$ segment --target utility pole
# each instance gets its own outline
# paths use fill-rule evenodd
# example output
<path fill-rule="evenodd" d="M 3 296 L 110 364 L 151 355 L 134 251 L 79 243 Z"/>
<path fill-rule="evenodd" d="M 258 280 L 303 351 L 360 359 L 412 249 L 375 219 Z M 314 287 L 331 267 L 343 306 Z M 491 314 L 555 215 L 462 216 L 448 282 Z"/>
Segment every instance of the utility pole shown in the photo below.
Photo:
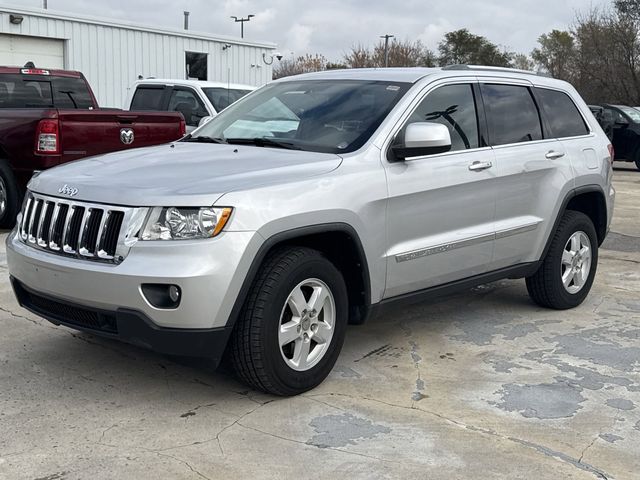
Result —
<path fill-rule="evenodd" d="M 255 15 L 251 14 L 245 18 L 234 16 L 229 17 L 233 19 L 237 23 L 241 23 L 241 38 L 244 38 L 244 24 L 245 22 L 249 22 L 251 18 L 255 17 Z"/>
<path fill-rule="evenodd" d="M 388 67 L 388 57 L 389 53 L 388 46 L 389 40 L 390 38 L 394 38 L 394 35 L 386 34 L 382 36 L 380 36 L 380 38 L 384 38 L 385 42 L 384 52 L 384 56 L 385 68 Z"/>

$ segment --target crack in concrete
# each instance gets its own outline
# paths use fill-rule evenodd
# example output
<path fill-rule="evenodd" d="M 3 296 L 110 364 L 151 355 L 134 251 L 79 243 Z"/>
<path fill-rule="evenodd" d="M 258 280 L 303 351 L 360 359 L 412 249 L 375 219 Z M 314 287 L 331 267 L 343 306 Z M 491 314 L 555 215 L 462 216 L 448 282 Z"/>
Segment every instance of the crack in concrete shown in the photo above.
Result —
<path fill-rule="evenodd" d="M 19 314 L 17 314 L 10 310 L 2 307 L 0 307 L 0 311 L 4 312 L 12 316 L 12 317 L 22 319 L 37 325 L 42 325 L 42 323 L 24 316 Z"/>
<path fill-rule="evenodd" d="M 196 474 L 202 478 L 206 480 L 213 480 L 209 477 L 208 477 L 196 469 L 188 462 L 171 455 L 158 452 L 153 452 L 157 455 L 162 456 L 173 459 L 174 460 L 184 465 L 189 468 L 192 472 Z"/>
<path fill-rule="evenodd" d="M 419 408 L 413 405 L 409 406 L 398 405 L 367 397 L 358 397 L 348 394 L 333 393 L 329 394 L 317 394 L 320 396 L 325 395 L 333 395 L 346 397 L 355 400 L 365 400 L 383 404 L 388 406 L 410 410 L 416 410 L 436 417 L 447 422 L 470 431 L 479 433 L 505 440 L 533 449 L 538 452 L 545 455 L 571 465 L 579 469 L 593 474 L 598 478 L 602 480 L 608 480 L 610 476 L 598 468 L 574 458 L 562 452 L 557 451 L 539 444 L 518 438 L 504 435 L 492 430 L 465 424 L 465 423 L 450 418 L 436 412 L 430 411 L 423 408 Z"/>

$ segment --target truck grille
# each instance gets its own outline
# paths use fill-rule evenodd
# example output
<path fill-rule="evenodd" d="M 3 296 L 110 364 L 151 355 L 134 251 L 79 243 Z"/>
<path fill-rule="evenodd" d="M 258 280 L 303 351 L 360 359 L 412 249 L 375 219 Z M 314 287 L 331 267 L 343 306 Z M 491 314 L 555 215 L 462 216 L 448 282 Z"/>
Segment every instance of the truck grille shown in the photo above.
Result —
<path fill-rule="evenodd" d="M 134 209 L 81 202 L 70 201 L 28 193 L 19 228 L 20 240 L 33 247 L 61 255 L 91 260 L 116 263 L 122 260 L 124 251 L 122 247 L 124 239 L 123 227 L 126 219 Z"/>

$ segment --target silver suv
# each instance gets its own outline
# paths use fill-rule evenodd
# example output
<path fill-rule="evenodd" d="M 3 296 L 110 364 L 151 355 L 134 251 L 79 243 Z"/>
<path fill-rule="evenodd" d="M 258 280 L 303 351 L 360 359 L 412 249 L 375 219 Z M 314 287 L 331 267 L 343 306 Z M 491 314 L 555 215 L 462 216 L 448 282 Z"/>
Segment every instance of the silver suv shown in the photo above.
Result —
<path fill-rule="evenodd" d="M 440 69 L 389 69 L 332 71 L 285 78 L 255 91 L 177 143 L 95 157 L 45 171 L 31 181 L 17 227 L 7 239 L 7 256 L 12 283 L 20 305 L 56 324 L 128 341 L 166 354 L 205 356 L 218 362 L 226 352 L 240 377 L 253 387 L 279 395 L 293 395 L 315 387 L 329 374 L 340 352 L 348 323 L 360 323 L 391 304 L 416 301 L 503 278 L 523 278 L 535 303 L 560 310 L 577 306 L 586 298 L 595 277 L 599 246 L 608 232 L 614 202 L 610 143 L 578 93 L 567 83 L 515 70 L 457 66 Z"/>

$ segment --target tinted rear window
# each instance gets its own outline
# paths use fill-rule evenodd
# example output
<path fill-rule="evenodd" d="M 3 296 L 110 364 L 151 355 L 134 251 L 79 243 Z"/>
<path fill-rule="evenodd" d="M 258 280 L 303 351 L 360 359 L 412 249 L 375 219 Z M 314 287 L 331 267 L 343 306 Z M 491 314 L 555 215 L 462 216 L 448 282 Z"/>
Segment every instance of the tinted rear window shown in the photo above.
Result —
<path fill-rule="evenodd" d="M 164 110 L 163 106 L 164 88 L 138 87 L 133 97 L 130 108 L 132 110 Z"/>
<path fill-rule="evenodd" d="M 542 131 L 541 122 L 537 108 L 530 91 L 527 87 L 511 85 L 483 84 L 482 89 L 483 97 L 486 108 L 492 146 L 533 141 L 542 139 Z"/>
<path fill-rule="evenodd" d="M 35 76 L 16 74 L 5 74 L 0 76 L 0 108 L 45 108 L 50 107 L 76 109 L 85 109 L 95 106 L 84 79 L 78 78 Z"/>
<path fill-rule="evenodd" d="M 536 92 L 547 119 L 550 126 L 552 135 L 556 138 L 570 137 L 588 134 L 589 130 L 581 114 L 571 98 L 566 94 L 559 91 L 541 88 L 537 88 Z"/>

